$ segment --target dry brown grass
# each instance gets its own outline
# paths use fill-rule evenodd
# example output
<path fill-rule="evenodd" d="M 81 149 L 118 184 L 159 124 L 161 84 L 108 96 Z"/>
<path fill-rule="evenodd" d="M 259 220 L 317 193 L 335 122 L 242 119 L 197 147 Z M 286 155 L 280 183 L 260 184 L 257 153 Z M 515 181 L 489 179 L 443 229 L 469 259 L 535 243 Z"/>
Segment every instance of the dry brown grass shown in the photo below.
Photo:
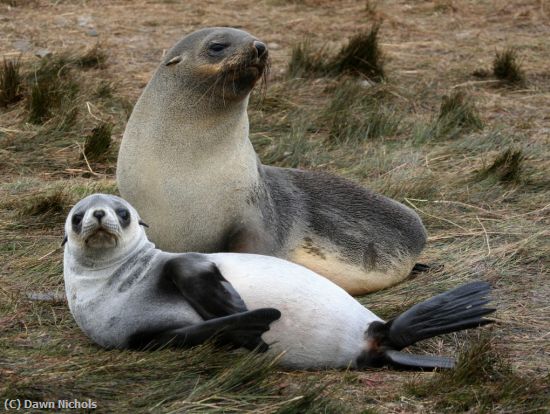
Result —
<path fill-rule="evenodd" d="M 211 411 L 302 412 L 436 412 L 457 410 L 457 405 L 472 412 L 543 412 L 548 408 L 550 327 L 548 268 L 550 209 L 550 117 L 550 75 L 548 71 L 550 10 L 545 1 L 443 1 L 401 2 L 396 0 L 363 2 L 235 0 L 222 7 L 202 1 L 58 2 L 40 1 L 0 1 L 0 59 L 19 59 L 22 77 L 33 73 L 39 62 L 32 52 L 45 47 L 54 55 L 87 58 L 62 69 L 78 87 L 74 100 L 64 108 L 75 108 L 74 119 L 67 110 L 57 111 L 42 124 L 28 124 L 28 89 L 21 92 L 21 100 L 0 110 L 0 258 L 3 264 L 0 274 L 0 378 L 0 396 L 44 398 L 69 396 L 97 398 L 103 412 L 127 410 L 126 400 L 134 411 L 186 409 L 197 412 Z M 252 364 L 238 355 L 200 351 L 168 351 L 152 354 L 107 352 L 95 348 L 76 327 L 64 303 L 28 300 L 28 292 L 63 292 L 61 243 L 64 214 L 77 199 L 96 191 L 114 192 L 115 155 L 131 108 L 166 49 L 187 32 L 203 26 L 239 25 L 268 43 L 273 61 L 271 81 L 264 100 L 253 99 L 250 110 L 252 139 L 261 157 L 272 164 L 328 170 L 347 176 L 405 203 L 419 212 L 429 231 L 429 243 L 420 260 L 445 265 L 390 289 L 359 299 L 373 310 L 388 318 L 422 299 L 471 279 L 489 280 L 495 287 L 496 325 L 488 330 L 492 348 L 478 352 L 497 364 L 494 378 L 481 377 L 479 384 L 464 384 L 459 377 L 386 371 L 304 373 L 279 371 L 276 367 L 258 371 L 258 381 L 248 382 L 241 372 Z M 330 128 L 322 112 L 329 107 L 342 80 L 309 79 L 296 82 L 285 75 L 293 44 L 308 37 L 313 46 L 340 50 L 355 33 L 367 32 L 379 19 L 384 21 L 380 46 L 385 58 L 386 82 L 375 87 L 377 106 L 391 109 L 389 121 L 399 120 L 399 128 L 371 139 L 353 139 L 330 145 Z M 437 139 L 420 139 L 438 118 L 443 96 L 467 96 L 473 99 L 484 129 L 467 128 L 454 135 L 444 131 Z M 519 53 L 525 82 L 506 89 L 498 79 L 471 76 L 479 68 L 491 68 L 496 51 L 513 50 Z M 99 124 L 112 124 L 112 144 L 106 156 L 91 161 L 82 156 L 87 135 Z M 416 347 L 418 352 L 453 354 L 463 351 L 479 337 L 469 333 L 438 338 Z M 315 381 L 326 385 L 320 397 L 306 388 Z M 214 387 L 217 399 L 201 401 L 208 386 Z M 23 53 L 15 47 L 24 39 L 31 46 Z M 464 399 L 464 392 L 480 393 L 478 399 Z M 349 115 L 362 125 L 359 111 Z M 508 378 L 512 388 L 498 391 Z M 102 46 L 88 31 L 95 28 Z M 464 362 L 465 369 L 476 361 L 471 357 Z M 360 91 L 373 87 L 366 82 Z M 251 362 L 261 368 L 262 360 Z"/>

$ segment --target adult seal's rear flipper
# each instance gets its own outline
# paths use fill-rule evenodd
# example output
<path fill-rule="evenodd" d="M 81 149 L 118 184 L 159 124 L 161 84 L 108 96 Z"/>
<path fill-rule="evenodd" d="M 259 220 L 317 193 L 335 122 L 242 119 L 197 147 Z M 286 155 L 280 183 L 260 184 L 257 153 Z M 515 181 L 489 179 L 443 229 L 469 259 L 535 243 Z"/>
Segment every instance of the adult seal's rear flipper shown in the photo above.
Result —
<path fill-rule="evenodd" d="M 454 360 L 448 357 L 415 355 L 398 352 L 402 349 L 419 341 L 439 335 L 477 327 L 488 324 L 494 321 L 482 317 L 495 311 L 494 307 L 489 309 L 484 306 L 489 302 L 490 284 L 478 281 L 467 284 L 433 297 L 412 307 L 394 319 L 384 323 L 376 321 L 370 324 L 366 332 L 367 350 L 362 353 L 356 362 L 359 367 L 391 365 L 398 368 L 419 369 L 452 368 L 454 364 Z"/>
<path fill-rule="evenodd" d="M 244 312 L 248 310 L 243 300 L 230 283 L 223 277 L 215 263 L 207 259 L 201 254 L 190 253 L 181 255 L 167 261 L 163 269 L 163 277 L 172 281 L 179 290 L 182 296 L 192 305 L 195 310 L 203 319 L 207 320 Z"/>

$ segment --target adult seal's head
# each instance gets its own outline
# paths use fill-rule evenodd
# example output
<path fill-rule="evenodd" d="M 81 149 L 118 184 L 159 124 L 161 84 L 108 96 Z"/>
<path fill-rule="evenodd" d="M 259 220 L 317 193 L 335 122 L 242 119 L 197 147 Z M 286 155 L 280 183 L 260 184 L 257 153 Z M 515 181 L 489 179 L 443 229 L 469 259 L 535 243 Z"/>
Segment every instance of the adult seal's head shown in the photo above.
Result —
<path fill-rule="evenodd" d="M 229 105 L 233 102 L 243 100 L 267 71 L 268 65 L 268 51 L 266 45 L 248 33 L 237 29 L 216 27 L 203 29 L 192 33 L 181 40 L 168 52 L 163 62 L 155 75 L 158 94 L 166 93 L 171 96 L 179 97 L 183 93 L 189 97 L 194 96 L 197 103 L 207 100 L 208 104 L 223 105 Z"/>
<path fill-rule="evenodd" d="M 95 194 L 80 201 L 70 211 L 65 224 L 65 238 L 63 244 L 67 243 L 66 250 L 76 261 L 91 266 L 104 266 L 124 259 L 141 244 L 147 241 L 142 225 L 146 225 L 140 219 L 137 211 L 120 197 L 102 194 Z"/>

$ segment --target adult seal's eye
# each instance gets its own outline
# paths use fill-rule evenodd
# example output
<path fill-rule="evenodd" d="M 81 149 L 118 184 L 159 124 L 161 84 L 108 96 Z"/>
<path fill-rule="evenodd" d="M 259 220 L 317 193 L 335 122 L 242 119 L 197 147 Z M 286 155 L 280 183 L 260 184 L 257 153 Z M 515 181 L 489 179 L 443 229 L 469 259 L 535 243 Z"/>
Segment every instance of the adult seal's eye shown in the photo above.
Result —
<path fill-rule="evenodd" d="M 128 210 L 126 209 L 120 209 L 116 210 L 117 215 L 123 220 L 125 221 L 129 219 L 130 218 L 130 214 Z"/>
<path fill-rule="evenodd" d="M 208 48 L 208 52 L 211 54 L 218 54 L 224 50 L 227 46 L 226 44 L 220 43 L 211 43 Z"/>
<path fill-rule="evenodd" d="M 81 213 L 77 213 L 72 216 L 72 224 L 74 225 L 78 225 L 82 222 L 83 216 L 83 214 Z"/>

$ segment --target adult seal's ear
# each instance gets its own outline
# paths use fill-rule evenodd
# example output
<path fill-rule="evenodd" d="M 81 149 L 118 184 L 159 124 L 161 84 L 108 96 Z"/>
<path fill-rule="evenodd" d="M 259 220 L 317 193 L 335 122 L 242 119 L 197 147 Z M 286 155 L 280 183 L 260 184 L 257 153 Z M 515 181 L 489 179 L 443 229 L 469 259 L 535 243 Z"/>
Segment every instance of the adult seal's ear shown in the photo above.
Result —
<path fill-rule="evenodd" d="M 167 62 L 166 61 L 165 66 L 168 66 L 176 64 L 182 61 L 182 56 L 179 56 L 179 55 L 172 58 Z"/>

